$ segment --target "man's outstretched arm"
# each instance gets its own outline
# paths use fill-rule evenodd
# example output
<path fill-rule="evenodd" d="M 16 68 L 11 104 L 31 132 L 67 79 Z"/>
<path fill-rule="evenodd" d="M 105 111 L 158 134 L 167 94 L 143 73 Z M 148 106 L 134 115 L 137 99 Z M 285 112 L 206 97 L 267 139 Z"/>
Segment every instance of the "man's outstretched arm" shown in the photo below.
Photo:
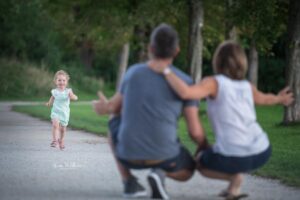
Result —
<path fill-rule="evenodd" d="M 98 92 L 98 94 L 99 100 L 93 101 L 93 107 L 95 112 L 99 115 L 113 114 L 117 114 L 120 113 L 122 105 L 122 96 L 119 92 L 115 93 L 113 97 L 112 98 L 108 100 L 105 95 L 101 92 Z"/>

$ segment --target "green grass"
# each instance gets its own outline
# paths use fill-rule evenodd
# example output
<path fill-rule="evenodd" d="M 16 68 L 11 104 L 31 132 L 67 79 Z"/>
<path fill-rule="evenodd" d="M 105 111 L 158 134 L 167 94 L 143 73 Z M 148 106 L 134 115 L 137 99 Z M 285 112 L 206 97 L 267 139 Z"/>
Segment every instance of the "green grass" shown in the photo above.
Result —
<path fill-rule="evenodd" d="M 268 133 L 272 146 L 273 153 L 271 158 L 267 165 L 266 165 L 257 172 L 258 175 L 279 179 L 283 182 L 289 185 L 296 186 L 300 186 L 300 134 L 300 124 L 288 126 L 288 127 L 280 125 L 283 115 L 283 108 L 279 106 L 273 106 L 271 107 L 259 107 L 257 110 L 258 120 L 261 124 L 264 130 Z"/>
<path fill-rule="evenodd" d="M 71 115 L 69 123 L 69 127 L 87 131 L 106 136 L 107 128 L 108 117 L 104 116 L 99 116 L 94 113 L 91 105 L 78 105 L 75 103 L 71 104 L 70 108 L 71 110 Z M 35 106 L 15 106 L 14 105 L 13 110 L 24 113 L 30 114 L 31 116 L 38 117 L 42 119 L 49 120 L 50 122 L 50 108 L 42 105 L 37 105 Z"/>
<path fill-rule="evenodd" d="M 262 168 L 255 172 L 255 174 L 266 177 L 279 179 L 284 183 L 293 186 L 300 187 L 300 125 L 295 125 L 287 127 L 279 125 L 282 119 L 283 113 L 283 108 L 279 106 L 272 106 L 270 107 L 257 107 L 257 117 L 264 130 L 267 132 L 271 142 L 273 150 L 273 154 L 269 162 Z M 83 105 L 71 104 L 71 111 L 70 126 L 74 128 L 80 129 L 106 136 L 107 132 L 107 123 L 108 119 L 107 117 L 97 116 L 93 111 L 91 105 Z M 50 108 L 43 106 L 15 106 L 14 109 L 19 112 L 27 113 L 34 116 L 49 120 Z M 179 123 L 179 136 L 181 140 L 191 151 L 195 151 L 195 146 L 188 136 L 184 120 L 181 119 Z M 201 105 L 201 120 L 205 129 L 210 142 L 213 142 L 214 138 L 206 115 L 204 111 L 205 107 Z"/>

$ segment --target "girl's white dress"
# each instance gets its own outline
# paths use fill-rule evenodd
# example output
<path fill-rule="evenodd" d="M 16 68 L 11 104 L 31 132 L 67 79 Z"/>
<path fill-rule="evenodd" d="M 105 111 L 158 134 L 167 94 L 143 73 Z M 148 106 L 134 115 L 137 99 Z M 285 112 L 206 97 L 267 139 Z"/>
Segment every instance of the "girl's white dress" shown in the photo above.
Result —
<path fill-rule="evenodd" d="M 70 111 L 69 104 L 70 106 L 70 101 L 69 94 L 71 91 L 71 89 L 69 88 L 64 89 L 66 90 L 61 91 L 57 89 L 55 89 L 51 90 L 51 93 L 54 98 L 53 107 L 52 105 L 51 113 L 51 117 L 52 121 L 54 119 L 59 120 L 60 124 L 63 126 L 67 126 L 69 121 Z"/>

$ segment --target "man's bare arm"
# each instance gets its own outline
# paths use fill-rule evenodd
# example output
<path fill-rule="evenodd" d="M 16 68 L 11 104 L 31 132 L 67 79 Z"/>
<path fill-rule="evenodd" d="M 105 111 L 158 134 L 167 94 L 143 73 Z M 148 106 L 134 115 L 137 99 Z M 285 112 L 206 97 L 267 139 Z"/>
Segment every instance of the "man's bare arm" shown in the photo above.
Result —
<path fill-rule="evenodd" d="M 121 111 L 122 103 L 122 96 L 119 92 L 115 93 L 113 97 L 109 100 L 106 97 L 102 92 L 98 92 L 99 100 L 93 101 L 93 107 L 95 112 L 99 115 L 113 114 L 117 114 Z"/>
<path fill-rule="evenodd" d="M 184 109 L 183 113 L 185 118 L 188 130 L 189 133 L 191 138 L 199 145 L 203 144 L 205 140 L 205 135 L 204 130 L 200 121 L 200 119 L 198 113 L 198 108 L 194 106 L 189 106 L 185 108 Z"/>

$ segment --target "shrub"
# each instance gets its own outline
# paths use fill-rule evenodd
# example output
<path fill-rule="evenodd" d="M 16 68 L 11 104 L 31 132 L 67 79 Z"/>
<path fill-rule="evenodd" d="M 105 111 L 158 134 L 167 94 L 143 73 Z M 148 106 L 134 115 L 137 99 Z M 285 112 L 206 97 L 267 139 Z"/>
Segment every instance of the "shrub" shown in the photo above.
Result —
<path fill-rule="evenodd" d="M 43 68 L 38 69 L 34 65 L 27 63 L 23 64 L 15 60 L 10 60 L 0 59 L 0 68 L 1 72 L 0 77 L 0 98 L 3 99 L 17 98 L 28 97 L 40 97 L 44 96 L 49 93 L 49 91 L 52 86 L 52 74 Z"/>
<path fill-rule="evenodd" d="M 51 89 L 55 87 L 53 82 L 54 72 L 50 72 L 46 66 L 42 66 L 38 67 L 31 63 L 22 63 L 15 60 L 0 59 L 0 99 L 43 99 L 49 98 Z M 89 95 L 87 96 L 96 95 L 97 90 L 111 90 L 104 87 L 104 82 L 102 79 L 98 79 L 85 75 L 80 69 L 63 67 L 62 69 L 66 70 L 70 75 L 70 85 L 76 93 L 78 92 L 84 96 Z"/>

